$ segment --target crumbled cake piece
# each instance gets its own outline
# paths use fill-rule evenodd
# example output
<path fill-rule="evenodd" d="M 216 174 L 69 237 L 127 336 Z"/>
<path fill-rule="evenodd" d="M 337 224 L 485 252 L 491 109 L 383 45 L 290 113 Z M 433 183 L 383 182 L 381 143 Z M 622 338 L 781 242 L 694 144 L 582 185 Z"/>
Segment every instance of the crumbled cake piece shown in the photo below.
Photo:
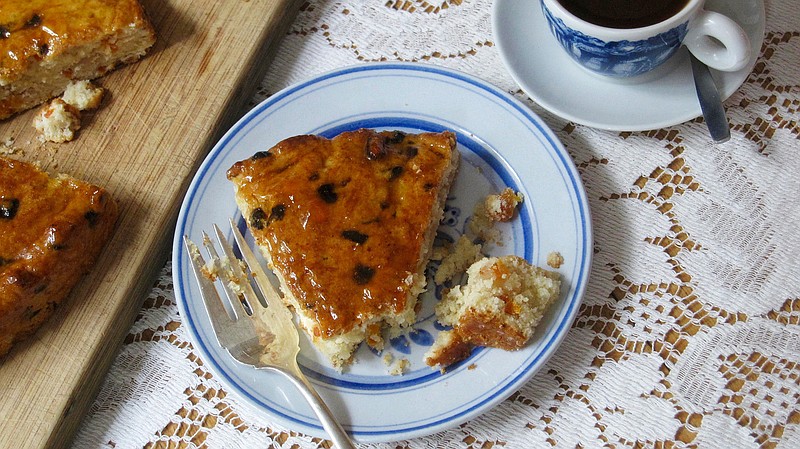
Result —
<path fill-rule="evenodd" d="M 523 200 L 523 195 L 507 187 L 499 194 L 490 194 L 482 201 L 476 204 L 469 226 L 470 232 L 479 238 L 485 241 L 499 240 L 499 232 L 494 227 L 494 223 L 510 221 L 514 217 L 517 207 Z"/>
<path fill-rule="evenodd" d="M 62 97 L 54 99 L 40 110 L 39 114 L 34 117 L 34 127 L 39 131 L 41 140 L 59 143 L 73 140 L 75 134 L 81 127 L 81 111 L 98 107 L 104 94 L 104 89 L 94 86 L 90 81 L 81 81 L 79 82 L 71 82 L 67 87 Z"/>
<path fill-rule="evenodd" d="M 425 269 L 450 185 L 456 173 L 459 157 L 454 134 L 450 132 L 417 134 L 363 129 L 343 133 L 331 139 L 310 135 L 292 137 L 233 165 L 227 173 L 234 186 L 238 205 L 253 237 L 281 285 L 285 300 L 296 312 L 300 325 L 320 352 L 327 356 L 335 368 L 340 369 L 350 363 L 353 352 L 363 342 L 378 350 L 382 349 L 385 338 L 401 334 L 416 322 L 417 298 L 426 288 Z"/>
<path fill-rule="evenodd" d="M 389 375 L 398 376 L 403 375 L 409 369 L 411 364 L 409 360 L 405 358 L 401 358 L 396 361 L 395 362 L 389 371 Z"/>
<path fill-rule="evenodd" d="M 499 240 L 499 231 L 494 229 L 494 222 L 509 222 L 514 216 L 517 207 L 523 199 L 522 194 L 506 187 L 500 194 L 490 194 L 480 202 L 476 206 L 469 224 L 469 229 L 478 241 Z M 436 284 L 441 285 L 461 274 L 472 264 L 479 260 L 482 256 L 482 244 L 474 241 L 462 234 L 451 251 L 444 247 L 436 247 L 434 260 L 442 260 L 434 278 Z"/>
<path fill-rule="evenodd" d="M 441 261 L 450 253 L 451 249 L 450 245 L 446 246 L 434 246 L 431 251 L 430 260 L 433 261 Z"/>
<path fill-rule="evenodd" d="M 466 286 L 457 286 L 450 290 L 436 307 L 436 313 L 440 323 L 455 327 L 461 335 L 473 344 L 489 346 L 512 350 L 520 348 L 526 344 L 547 308 L 559 294 L 560 282 L 558 273 L 545 270 L 528 263 L 525 259 L 512 255 L 510 256 L 484 258 L 474 264 L 467 270 L 468 281 Z"/>
<path fill-rule="evenodd" d="M 456 330 L 444 330 L 439 332 L 433 344 L 424 355 L 424 360 L 427 365 L 439 370 L 444 373 L 447 367 L 457 362 L 465 359 L 470 355 L 474 345 L 462 339 Z"/>
<path fill-rule="evenodd" d="M 80 81 L 73 81 L 65 88 L 62 98 L 66 103 L 71 105 L 81 111 L 96 109 L 100 104 L 103 98 L 105 90 L 101 87 L 95 86 L 91 81 L 85 80 Z"/>
<path fill-rule="evenodd" d="M 34 0 L 4 1 L 0 10 L 0 28 L 3 32 L 0 38 L 0 120 L 19 112 L 36 106 L 62 93 L 71 80 L 90 80 L 104 75 L 120 65 L 134 62 L 143 56 L 156 40 L 155 32 L 138 0 L 92 0 L 70 1 Z"/>
<path fill-rule="evenodd" d="M 488 218 L 493 221 L 498 222 L 509 222 L 513 217 L 517 207 L 523 200 L 522 194 L 507 187 L 498 195 L 488 195 L 485 201 L 485 210 Z"/>
<path fill-rule="evenodd" d="M 15 140 L 12 136 L 0 142 L 0 155 L 10 155 L 15 154 L 21 151 L 20 149 L 15 146 Z"/>
<path fill-rule="evenodd" d="M 452 327 L 452 332 L 441 332 L 438 336 L 430 357 L 426 357 L 426 363 L 433 366 L 441 366 L 439 354 L 447 354 L 451 351 L 464 354 L 460 348 L 466 343 L 479 346 L 488 346 L 508 350 L 520 349 L 527 343 L 550 304 L 559 296 L 561 282 L 558 273 L 539 268 L 516 256 L 511 255 L 499 257 L 486 257 L 473 264 L 467 271 L 468 277 L 467 285 L 451 288 L 436 306 L 436 316 L 441 323 Z M 455 356 L 446 360 L 453 364 Z"/>
<path fill-rule="evenodd" d="M 44 141 L 59 143 L 70 141 L 75 137 L 75 132 L 79 130 L 81 126 L 80 117 L 80 111 L 60 98 L 56 98 L 43 107 L 34 118 L 34 126 L 40 134 L 40 138 Z"/>
<path fill-rule="evenodd" d="M 548 254 L 546 262 L 551 267 L 555 269 L 559 269 L 564 262 L 564 258 L 558 251 L 553 251 Z"/>
<path fill-rule="evenodd" d="M 453 250 L 442 257 L 441 262 L 434 277 L 434 282 L 439 285 L 443 284 L 447 281 L 464 272 L 471 265 L 482 257 L 481 250 L 483 245 L 472 242 L 466 235 L 461 235 L 454 245 Z"/>
<path fill-rule="evenodd" d="M 500 235 L 498 231 L 494 227 L 494 222 L 489 217 L 486 207 L 485 201 L 477 203 L 470 219 L 468 229 L 471 234 L 484 241 L 498 240 Z"/>

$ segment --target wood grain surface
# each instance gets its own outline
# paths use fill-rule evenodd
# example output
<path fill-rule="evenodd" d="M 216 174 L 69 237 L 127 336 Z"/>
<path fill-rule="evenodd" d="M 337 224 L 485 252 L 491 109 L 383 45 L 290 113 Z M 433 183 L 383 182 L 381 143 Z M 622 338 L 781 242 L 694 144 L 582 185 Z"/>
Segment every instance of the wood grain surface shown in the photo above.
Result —
<path fill-rule="evenodd" d="M 92 271 L 81 281 L 53 318 L 30 339 L 17 345 L 0 364 L 0 448 L 67 447 L 78 424 L 96 394 L 106 372 L 154 280 L 158 270 L 165 263 L 182 197 L 196 168 L 221 134 L 244 112 L 244 106 L 265 73 L 273 51 L 295 17 L 300 2 L 296 0 L 142 0 L 144 6 L 157 31 L 158 41 L 146 58 L 97 80 L 108 92 L 100 109 L 84 116 L 83 127 L 75 141 L 63 144 L 40 143 L 32 126 L 33 110 L 0 123 L 0 143 L 12 138 L 13 158 L 39 162 L 47 171 L 67 173 L 107 188 L 120 204 L 121 214 L 114 235 Z"/>

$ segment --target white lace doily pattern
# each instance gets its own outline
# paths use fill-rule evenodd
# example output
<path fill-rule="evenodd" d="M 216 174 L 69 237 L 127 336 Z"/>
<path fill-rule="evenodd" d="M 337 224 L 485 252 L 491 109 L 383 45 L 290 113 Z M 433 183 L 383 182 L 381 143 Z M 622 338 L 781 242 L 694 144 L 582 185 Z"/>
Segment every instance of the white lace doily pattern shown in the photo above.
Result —
<path fill-rule="evenodd" d="M 603 131 L 569 123 L 539 108 L 520 91 L 503 67 L 490 30 L 491 0 L 445 0 L 434 4 L 424 0 L 342 1 L 314 0 L 304 4 L 254 99 L 254 104 L 282 88 L 328 70 L 367 61 L 420 61 L 456 69 L 481 77 L 525 100 L 555 130 L 579 168 L 590 201 L 595 235 L 593 271 L 580 313 L 559 350 L 530 382 L 490 412 L 449 431 L 409 441 L 364 446 L 380 448 L 586 448 L 601 447 L 800 448 L 800 147 L 800 10 L 792 0 L 766 0 L 767 31 L 756 67 L 743 86 L 726 103 L 733 136 L 725 145 L 711 145 L 702 119 L 656 131 L 628 133 Z M 72 445 L 76 448 L 206 447 L 211 448 L 330 448 L 330 442 L 301 435 L 270 423 L 248 404 L 225 391 L 194 352 L 175 305 L 170 268 L 167 264 L 141 311 Z"/>

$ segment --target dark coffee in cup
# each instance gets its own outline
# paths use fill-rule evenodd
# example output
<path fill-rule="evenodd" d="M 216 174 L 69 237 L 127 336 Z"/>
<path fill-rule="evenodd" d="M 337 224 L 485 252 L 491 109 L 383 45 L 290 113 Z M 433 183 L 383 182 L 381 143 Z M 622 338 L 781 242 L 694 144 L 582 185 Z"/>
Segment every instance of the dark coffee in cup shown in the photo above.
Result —
<path fill-rule="evenodd" d="M 690 0 L 557 0 L 563 7 L 575 16 L 583 20 L 603 27 L 623 29 L 640 28 L 659 23 L 673 16 L 687 5 Z"/>

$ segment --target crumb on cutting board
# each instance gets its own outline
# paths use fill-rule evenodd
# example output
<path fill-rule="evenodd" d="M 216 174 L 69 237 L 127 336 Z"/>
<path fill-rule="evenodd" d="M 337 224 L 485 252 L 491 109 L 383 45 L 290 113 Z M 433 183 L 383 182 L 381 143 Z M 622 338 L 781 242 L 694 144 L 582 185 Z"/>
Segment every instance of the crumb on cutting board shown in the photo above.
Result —
<path fill-rule="evenodd" d="M 67 103 L 75 107 L 81 111 L 95 109 L 99 106 L 103 98 L 105 91 L 102 87 L 98 87 L 88 80 L 72 81 L 66 88 L 61 98 Z"/>
<path fill-rule="evenodd" d="M 20 153 L 22 150 L 15 146 L 15 139 L 12 137 L 10 137 L 0 142 L 0 154 L 9 155 Z"/>
<path fill-rule="evenodd" d="M 34 119 L 34 126 L 40 134 L 40 140 L 61 143 L 73 140 L 76 132 L 80 129 L 80 111 L 60 98 L 56 98 L 40 109 Z"/>
<path fill-rule="evenodd" d="M 34 126 L 40 134 L 40 140 L 50 142 L 61 143 L 73 140 L 77 132 L 81 127 L 81 111 L 98 108 L 106 91 L 101 87 L 97 87 L 89 81 L 73 81 L 69 84 L 61 97 L 52 100 L 44 105 L 34 119 Z"/>

